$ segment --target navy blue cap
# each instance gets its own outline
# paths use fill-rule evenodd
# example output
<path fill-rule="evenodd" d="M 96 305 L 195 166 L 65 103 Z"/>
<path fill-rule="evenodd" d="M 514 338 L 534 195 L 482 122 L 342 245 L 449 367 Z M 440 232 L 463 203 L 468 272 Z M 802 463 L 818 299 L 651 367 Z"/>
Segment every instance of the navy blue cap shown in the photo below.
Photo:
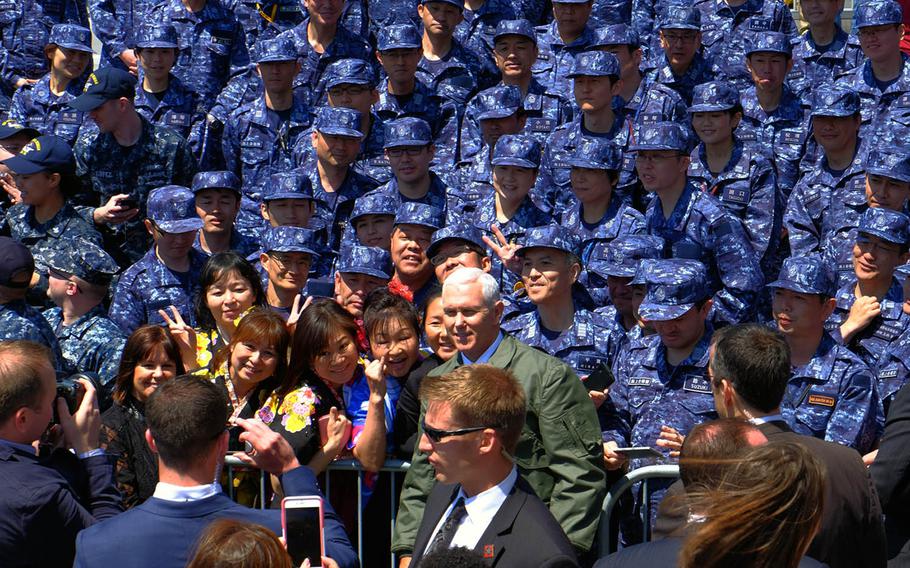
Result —
<path fill-rule="evenodd" d="M 850 117 L 860 112 L 860 99 L 858 94 L 855 90 L 839 85 L 828 84 L 817 86 L 814 90 L 812 105 L 811 116 Z"/>
<path fill-rule="evenodd" d="M 593 41 L 589 44 L 589 48 L 602 47 L 618 45 L 626 45 L 635 48 L 640 47 L 640 41 L 638 33 L 629 25 L 621 23 L 598 27 L 595 31 Z"/>
<path fill-rule="evenodd" d="M 447 225 L 433 233 L 431 242 L 427 250 L 427 256 L 432 257 L 437 253 L 439 249 L 445 242 L 454 241 L 463 241 L 474 245 L 480 248 L 481 250 L 486 251 L 486 245 L 483 241 L 483 236 L 480 230 L 468 223 L 461 222 Z"/>
<path fill-rule="evenodd" d="M 128 72 L 111 66 L 99 69 L 91 74 L 85 84 L 83 94 L 68 102 L 69 106 L 77 110 L 85 112 L 91 111 L 99 107 L 109 100 L 113 100 L 121 98 L 133 99 L 135 95 L 136 78 Z"/>
<path fill-rule="evenodd" d="M 270 227 L 265 230 L 261 239 L 262 249 L 268 253 L 277 252 L 285 253 L 288 252 L 295 252 L 306 253 L 314 256 L 318 256 L 315 232 L 309 229 L 290 226 L 280 226 L 276 227 Z"/>
<path fill-rule="evenodd" d="M 384 148 L 419 146 L 424 146 L 429 145 L 432 141 L 432 134 L 430 126 L 425 120 L 414 117 L 404 117 L 385 123 L 385 133 Z"/>
<path fill-rule="evenodd" d="M 337 270 L 338 272 L 345 273 L 364 274 L 385 280 L 390 280 L 393 272 L 390 253 L 378 247 L 372 247 L 357 245 L 341 248 Z"/>
<path fill-rule="evenodd" d="M 647 284 L 646 294 L 639 308 L 639 313 L 643 319 L 653 321 L 665 321 L 678 318 L 693 308 L 696 303 L 709 298 L 711 293 L 707 283 L 706 267 L 701 262 L 694 260 L 673 258 L 675 259 L 643 260 L 631 284 Z"/>
<path fill-rule="evenodd" d="M 52 27 L 49 37 L 48 43 L 67 49 L 91 53 L 93 52 L 91 38 L 91 34 L 90 30 L 84 27 L 73 24 L 57 24 Z"/>
<path fill-rule="evenodd" d="M 498 23 L 493 38 L 494 42 L 499 39 L 506 36 L 512 35 L 524 37 L 537 44 L 537 40 L 534 26 L 527 19 L 516 19 L 514 20 L 503 20 Z"/>
<path fill-rule="evenodd" d="M 315 124 L 315 128 L 318 132 L 330 135 L 350 137 L 363 138 L 364 134 L 360 130 L 363 116 L 359 111 L 343 107 L 336 107 L 324 106 L 317 109 Z"/>
<path fill-rule="evenodd" d="M 28 175 L 44 171 L 68 174 L 75 173 L 76 165 L 72 149 L 63 139 L 52 135 L 44 135 L 36 138 L 27 143 L 15 156 L 2 161 L 15 174 Z"/>
<path fill-rule="evenodd" d="M 272 62 L 279 62 L 296 61 L 298 57 L 297 51 L 294 42 L 289 38 L 277 37 L 273 39 L 262 39 L 256 45 L 256 60 L 257 64 Z"/>
<path fill-rule="evenodd" d="M 693 91 L 692 104 L 687 110 L 692 113 L 699 112 L 714 112 L 731 110 L 741 104 L 739 92 L 730 84 L 722 81 L 712 81 L 696 86 Z"/>
<path fill-rule="evenodd" d="M 494 148 L 492 160 L 492 166 L 515 166 L 536 169 L 540 167 L 542 151 L 540 143 L 533 136 L 520 134 L 502 135 L 497 141 Z"/>
<path fill-rule="evenodd" d="M 153 190 L 149 193 L 147 204 L 147 216 L 161 230 L 168 233 L 182 233 L 199 230 L 203 225 L 202 219 L 197 215 L 195 207 L 195 197 L 189 188 L 176 185 L 167 185 Z"/>
<path fill-rule="evenodd" d="M 178 36 L 176 29 L 171 24 L 151 23 L 145 23 L 140 26 L 136 34 L 135 41 L 135 47 L 140 49 L 153 48 L 162 48 L 179 49 Z"/>
<path fill-rule="evenodd" d="M 23 289 L 28 287 L 35 269 L 34 259 L 28 248 L 10 237 L 0 236 L 0 286 L 12 288 Z"/>
<path fill-rule="evenodd" d="M 226 189 L 231 190 L 239 194 L 241 193 L 241 181 L 233 172 L 227 171 L 207 171 L 198 173 L 193 177 L 191 188 L 194 194 L 205 189 Z"/>
<path fill-rule="evenodd" d="M 576 148 L 574 155 L 567 161 L 571 167 L 613 171 L 619 171 L 622 166 L 622 155 L 621 151 L 612 140 L 600 137 L 590 138 L 582 137 L 580 142 Z"/>
<path fill-rule="evenodd" d="M 888 209 L 875 207 L 870 207 L 864 212 L 857 230 L 859 234 L 857 240 L 861 239 L 863 235 L 872 235 L 891 243 L 902 245 L 906 245 L 910 236 L 910 219 L 902 213 Z"/>
<path fill-rule="evenodd" d="M 363 85 L 373 87 L 377 86 L 377 79 L 375 71 L 370 63 L 364 60 L 356 58 L 347 58 L 335 61 L 327 66 L 325 73 L 325 88 L 330 89 L 338 85 L 346 84 Z"/>
<path fill-rule="evenodd" d="M 571 230 L 561 225 L 555 224 L 540 226 L 529 229 L 521 240 L 521 245 L 514 251 L 518 255 L 522 255 L 530 249 L 535 248 L 548 248 L 558 250 L 567 253 L 577 255 L 578 251 L 579 241 L 575 233 Z"/>
<path fill-rule="evenodd" d="M 582 4 L 590 2 L 592 0 L 552 0 L 551 4 L 552 3 L 556 3 L 575 4 Z"/>
<path fill-rule="evenodd" d="M 603 51 L 587 51 L 581 53 L 576 56 L 572 70 L 568 75 L 568 78 L 574 78 L 582 76 L 593 77 L 620 77 L 620 66 L 616 56 L 611 53 Z"/>
<path fill-rule="evenodd" d="M 475 97 L 474 101 L 477 106 L 477 113 L 476 117 L 478 120 L 497 119 L 510 117 L 514 115 L 523 108 L 522 100 L 520 91 L 518 87 L 511 85 L 500 85 L 482 91 Z"/>
<path fill-rule="evenodd" d="M 108 285 L 119 270 L 119 266 L 107 252 L 90 241 L 78 239 L 62 239 L 57 247 L 46 260 L 49 267 L 58 271 L 75 276 L 90 284 L 101 285 Z"/>
<path fill-rule="evenodd" d="M 282 199 L 306 199 L 316 201 L 322 201 L 315 198 L 312 183 L 308 176 L 299 171 L 287 171 L 273 174 L 269 179 L 270 183 L 266 184 L 262 189 L 261 195 L 261 199 L 265 202 Z"/>
<path fill-rule="evenodd" d="M 422 47 L 422 40 L 419 32 L 414 24 L 407 23 L 403 24 L 394 24 L 386 26 L 380 28 L 378 36 L 377 47 L 379 52 L 397 49 L 414 49 Z"/>
<path fill-rule="evenodd" d="M 33 138 L 39 136 L 40 132 L 34 128 L 22 126 L 11 119 L 7 119 L 0 123 L 0 140 L 4 140 L 19 134 L 28 134 Z"/>
<path fill-rule="evenodd" d="M 767 287 L 787 289 L 802 294 L 816 294 L 831 297 L 836 293 L 836 278 L 829 266 L 819 255 L 811 254 L 791 257 L 784 260 L 777 280 L 767 284 Z"/>
<path fill-rule="evenodd" d="M 464 0 L 420 0 L 420 4 L 427 4 L 433 2 L 440 2 L 450 4 L 455 6 L 462 10 L 464 9 Z"/>
<path fill-rule="evenodd" d="M 666 8 L 665 12 L 659 21 L 659 29 L 680 29 L 701 31 L 701 15 L 699 9 L 691 6 L 675 5 L 671 5 Z"/>
<path fill-rule="evenodd" d="M 754 32 L 749 38 L 747 45 L 746 55 L 763 52 L 766 53 L 777 53 L 792 57 L 792 46 L 790 37 L 780 32 L 770 31 L 762 31 L 760 32 Z"/>
<path fill-rule="evenodd" d="M 398 201 L 391 196 L 379 193 L 365 195 L 355 200 L 352 212 L 349 219 L 352 224 L 357 218 L 369 215 L 382 215 L 395 216 L 398 206 Z"/>
<path fill-rule="evenodd" d="M 404 202 L 398 208 L 395 215 L 394 225 L 405 224 L 426 226 L 436 230 L 440 229 L 445 223 L 444 212 L 439 208 L 422 203 L 412 202 Z"/>
<path fill-rule="evenodd" d="M 895 146 L 887 149 L 872 148 L 866 156 L 865 165 L 865 171 L 867 175 L 878 175 L 904 182 L 910 183 L 910 151 L 907 150 L 901 151 L 900 147 Z"/>
<path fill-rule="evenodd" d="M 604 278 L 611 276 L 630 278 L 634 277 L 642 261 L 646 259 L 659 259 L 663 257 L 665 242 L 661 237 L 649 235 L 624 235 L 605 243 L 601 247 L 595 246 L 589 263 L 588 270 L 595 273 Z"/>
<path fill-rule="evenodd" d="M 902 23 L 902 9 L 899 3 L 892 0 L 872 0 L 870 1 L 864 1 L 855 8 L 853 19 L 853 27 L 857 29 L 874 26 L 892 24 L 896 25 Z"/>
<path fill-rule="evenodd" d="M 688 131 L 680 124 L 673 122 L 657 122 L 643 125 L 640 129 L 639 138 L 630 146 L 630 151 L 670 150 L 688 154 L 690 142 Z"/>

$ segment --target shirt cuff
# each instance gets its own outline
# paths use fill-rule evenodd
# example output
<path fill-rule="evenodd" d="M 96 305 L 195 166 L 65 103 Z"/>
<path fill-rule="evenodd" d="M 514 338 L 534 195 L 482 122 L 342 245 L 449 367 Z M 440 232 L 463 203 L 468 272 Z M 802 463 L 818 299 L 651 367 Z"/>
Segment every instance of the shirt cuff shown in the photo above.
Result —
<path fill-rule="evenodd" d="M 95 448 L 97 449 L 90 450 L 86 452 L 80 453 L 78 454 L 78 458 L 82 460 L 82 459 L 86 459 L 92 457 L 105 455 L 105 451 L 100 448 Z"/>

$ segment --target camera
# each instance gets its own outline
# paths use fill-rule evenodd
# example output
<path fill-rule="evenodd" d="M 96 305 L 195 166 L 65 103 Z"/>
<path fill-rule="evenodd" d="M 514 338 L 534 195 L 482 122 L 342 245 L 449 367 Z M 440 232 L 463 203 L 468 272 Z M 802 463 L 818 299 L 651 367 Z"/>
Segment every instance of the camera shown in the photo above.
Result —
<path fill-rule="evenodd" d="M 71 415 L 75 413 L 81 403 L 86 391 L 79 379 L 84 379 L 89 381 L 96 389 L 100 394 L 101 390 L 100 382 L 97 377 L 92 374 L 84 373 L 77 373 L 57 381 L 56 398 L 63 398 L 66 403 L 68 411 Z M 54 423 L 59 424 L 59 419 L 55 399 L 54 408 Z"/>

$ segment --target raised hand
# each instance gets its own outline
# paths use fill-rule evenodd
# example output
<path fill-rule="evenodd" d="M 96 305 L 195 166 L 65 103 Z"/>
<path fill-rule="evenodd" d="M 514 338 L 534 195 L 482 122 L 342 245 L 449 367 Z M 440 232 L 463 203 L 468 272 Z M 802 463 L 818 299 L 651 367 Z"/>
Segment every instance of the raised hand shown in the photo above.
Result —
<path fill-rule="evenodd" d="M 484 234 L 483 240 L 487 245 L 500 259 L 505 267 L 513 273 L 520 274 L 521 270 L 521 264 L 520 260 L 515 253 L 520 246 L 515 243 L 510 243 L 497 225 L 491 225 L 491 230 L 496 238 L 495 242 Z"/>
<path fill-rule="evenodd" d="M 185 369 L 189 370 L 197 368 L 196 361 L 196 333 L 193 327 L 186 324 L 176 307 L 172 305 L 168 307 L 171 312 L 171 316 L 163 309 L 158 311 L 159 314 L 165 321 L 171 334 L 178 343 Z"/>

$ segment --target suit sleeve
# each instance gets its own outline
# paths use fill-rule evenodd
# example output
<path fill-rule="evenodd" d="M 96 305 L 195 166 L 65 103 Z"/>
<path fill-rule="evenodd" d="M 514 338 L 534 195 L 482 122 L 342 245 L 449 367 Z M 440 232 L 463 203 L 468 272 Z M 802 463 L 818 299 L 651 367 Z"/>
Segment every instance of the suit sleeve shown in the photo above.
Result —
<path fill-rule="evenodd" d="M 113 480 L 113 470 L 112 457 L 105 455 L 89 457 L 82 461 L 88 476 L 89 498 L 88 509 L 83 506 L 68 487 L 61 486 L 46 505 L 48 515 L 55 515 L 58 519 L 59 530 L 54 536 L 62 541 L 74 542 L 77 534 L 85 528 L 94 524 L 98 521 L 115 516 L 123 511 L 121 496 L 117 490 Z"/>
<path fill-rule="evenodd" d="M 878 454 L 870 469 L 884 513 L 905 516 L 910 505 L 910 454 L 907 450 L 910 445 L 910 389 L 906 385 L 898 393 L 890 407 L 887 421 Z"/>
<path fill-rule="evenodd" d="M 551 364 L 541 385 L 539 395 L 539 426 L 541 441 L 550 459 L 550 474 L 555 481 L 549 503 L 549 510 L 562 527 L 572 545 L 581 550 L 589 550 L 593 544 L 598 526 L 600 507 L 606 492 L 606 483 L 603 462 L 601 433 L 595 409 L 582 383 L 567 364 Z"/>
<path fill-rule="evenodd" d="M 407 473 L 404 480 L 401 493 L 392 544 L 392 551 L 401 554 L 412 554 L 418 529 L 423 516 L 427 498 L 431 491 L 436 477 L 425 455 L 416 446 L 410 468 Z M 417 439 L 422 436 L 422 427 L 418 424 Z M 420 424 L 425 410 L 422 404 Z"/>
<path fill-rule="evenodd" d="M 351 544 L 340 519 L 328 501 L 319 489 L 315 475 L 309 468 L 302 466 L 288 472 L 281 477 L 281 483 L 286 495 L 305 496 L 313 495 L 323 498 L 324 518 L 324 530 L 326 555 L 336 561 L 341 568 L 357 568 L 359 564 L 358 557 Z"/>

